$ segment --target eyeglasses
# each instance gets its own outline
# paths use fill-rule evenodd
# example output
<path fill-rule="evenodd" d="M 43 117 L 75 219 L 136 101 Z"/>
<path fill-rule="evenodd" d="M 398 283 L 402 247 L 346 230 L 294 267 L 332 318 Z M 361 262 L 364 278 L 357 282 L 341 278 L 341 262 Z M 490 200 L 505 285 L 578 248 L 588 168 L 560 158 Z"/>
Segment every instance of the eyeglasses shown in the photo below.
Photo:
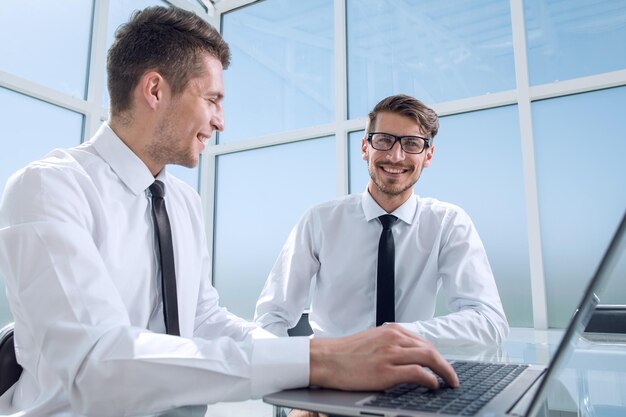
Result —
<path fill-rule="evenodd" d="M 382 151 L 387 151 L 392 149 L 396 142 L 400 142 L 400 145 L 403 151 L 410 154 L 419 154 L 429 147 L 430 143 L 429 139 L 417 136 L 396 136 L 392 134 L 381 132 L 372 132 L 367 134 L 367 140 L 374 149 Z"/>

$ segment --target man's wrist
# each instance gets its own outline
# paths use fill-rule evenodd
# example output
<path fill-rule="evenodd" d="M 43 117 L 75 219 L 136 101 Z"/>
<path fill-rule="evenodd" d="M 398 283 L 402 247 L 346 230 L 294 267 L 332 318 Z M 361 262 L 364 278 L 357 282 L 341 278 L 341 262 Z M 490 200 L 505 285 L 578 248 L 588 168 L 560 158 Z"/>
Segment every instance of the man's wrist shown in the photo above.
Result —
<path fill-rule="evenodd" d="M 330 376 L 329 371 L 330 367 L 328 366 L 329 356 L 329 347 L 334 341 L 331 339 L 314 339 L 310 339 L 310 372 L 309 385 L 322 386 L 327 386 L 326 381 L 328 381 Z"/>

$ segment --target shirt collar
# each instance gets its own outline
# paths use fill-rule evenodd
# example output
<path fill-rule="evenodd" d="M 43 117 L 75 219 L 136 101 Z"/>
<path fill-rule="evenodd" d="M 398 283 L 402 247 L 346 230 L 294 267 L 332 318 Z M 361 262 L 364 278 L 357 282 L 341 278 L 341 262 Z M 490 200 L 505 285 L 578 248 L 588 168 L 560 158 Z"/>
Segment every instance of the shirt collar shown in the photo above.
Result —
<path fill-rule="evenodd" d="M 371 220 L 388 213 L 382 208 L 377 203 L 366 188 L 365 192 L 362 195 L 361 201 L 365 217 L 368 222 Z M 406 223 L 411 224 L 415 217 L 417 205 L 417 196 L 413 193 L 407 201 L 391 213 L 390 213 Z"/>
<path fill-rule="evenodd" d="M 145 164 L 115 133 L 110 127 L 107 122 L 104 122 L 90 141 L 94 148 L 120 179 L 131 191 L 135 195 L 142 193 L 153 183 L 155 179 Z M 158 175 L 162 178 L 165 170 Z"/>

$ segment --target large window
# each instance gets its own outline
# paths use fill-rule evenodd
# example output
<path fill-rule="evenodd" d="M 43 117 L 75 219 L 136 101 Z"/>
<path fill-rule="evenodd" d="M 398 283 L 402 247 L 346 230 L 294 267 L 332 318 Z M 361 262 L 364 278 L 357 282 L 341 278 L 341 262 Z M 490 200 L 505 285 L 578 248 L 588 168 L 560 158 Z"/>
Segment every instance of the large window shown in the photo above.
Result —
<path fill-rule="evenodd" d="M 228 222 L 219 214 L 242 203 L 222 192 L 223 159 L 240 152 L 261 159 L 266 146 L 334 134 L 335 146 L 327 148 L 326 160 L 336 158 L 334 181 L 328 181 L 326 195 L 363 192 L 369 176 L 359 148 L 366 116 L 375 103 L 394 93 L 410 93 L 435 108 L 442 120 L 434 160 L 415 187 L 416 193 L 459 204 L 471 215 L 485 244 L 508 318 L 513 326 L 563 327 L 626 205 L 618 183 L 625 173 L 616 159 L 625 152 L 618 139 L 626 130 L 619 113 L 626 103 L 621 87 L 626 85 L 626 0 L 567 1 L 547 0 L 472 0 L 468 2 L 413 0 L 334 0 L 307 2 L 277 0 L 224 2 L 217 3 L 222 15 L 222 32 L 233 47 L 233 65 L 226 73 L 227 129 L 204 166 L 216 169 L 217 193 L 209 186 L 201 191 L 214 195 L 217 213 L 208 230 L 215 228 L 215 277 L 224 305 L 239 311 L 236 282 L 259 291 L 278 252 L 273 248 L 243 269 L 257 271 L 258 283 L 218 266 L 237 254 L 237 245 L 227 246 L 222 241 Z M 587 245 L 586 233 L 593 248 L 568 266 L 563 257 Z M 312 174 L 303 169 L 290 173 L 290 182 L 307 184 Z M 619 283 L 609 300 L 626 304 L 626 291 Z M 295 219 L 284 219 L 275 240 L 281 242 Z M 256 179 L 242 179 L 238 181 L 252 187 Z M 230 232 L 235 235 L 250 232 L 247 228 Z M 293 69 L 294 59 L 307 65 Z M 209 199 L 209 213 L 213 213 L 213 201 Z M 233 280 L 226 288 L 222 280 Z"/>
<path fill-rule="evenodd" d="M 347 0 L 347 26 L 349 113 L 350 117 L 364 116 L 382 97 L 401 92 L 413 95 L 430 104 L 513 89 L 515 85 L 512 39 L 511 18 L 508 1 L 496 0 L 477 0 L 465 1 L 461 4 L 452 0 L 439 1 Z"/>
<path fill-rule="evenodd" d="M 51 2 L 36 2 L 17 0 L 4 0 L 0 9 L 0 52 L 0 70 L 7 72 L 36 83 L 62 92 L 80 99 L 86 99 L 89 43 L 91 35 L 91 25 L 93 10 L 93 1 L 62 0 Z"/>
<path fill-rule="evenodd" d="M 530 82 L 535 85 L 597 74 L 612 71 L 622 70 L 626 68 L 626 3 L 621 0 L 570 0 L 566 1 L 550 0 L 526 0 L 525 2 Z"/>
<path fill-rule="evenodd" d="M 238 10 L 223 17 L 223 33 L 232 50 L 232 65 L 225 75 L 224 81 L 227 92 L 224 103 L 227 130 L 218 136 L 220 143 L 249 138 L 331 122 L 334 118 L 333 29 L 333 0 L 308 0 L 304 1 L 277 1 L 261 2 Z"/>
<path fill-rule="evenodd" d="M 167 168 L 199 190 L 206 208 L 207 231 L 215 258 L 214 277 L 224 305 L 249 318 L 255 300 L 289 230 L 308 207 L 334 197 L 365 190 L 367 172 L 358 150 L 367 112 L 383 97 L 400 92 L 416 95 L 440 113 L 442 125 L 434 161 L 416 187 L 416 192 L 459 204 L 472 216 L 484 241 L 509 318 L 514 325 L 563 326 L 591 274 L 626 203 L 621 184 L 624 125 L 620 112 L 626 101 L 626 0 L 472 0 L 465 2 L 414 0 L 220 0 L 211 15 L 200 2 L 183 0 L 61 0 L 53 3 L 7 0 L 0 9 L 0 38 L 21 41 L 0 43 L 0 123 L 0 171 L 2 186 L 11 172 L 53 148 L 71 146 L 92 135 L 107 116 L 106 49 L 112 42 L 114 30 L 136 9 L 155 4 L 174 4 L 197 12 L 219 27 L 232 48 L 232 64 L 225 74 L 226 130 L 202 157 L 201 169 Z M 624 287 L 618 284 L 610 300 L 626 304 Z M 1 320 L 7 321 L 7 303 L 0 298 Z"/>
<path fill-rule="evenodd" d="M 623 116 L 623 109 L 626 104 L 626 87 L 618 88 L 536 102 L 533 107 L 540 213 L 550 322 L 561 328 L 567 323 L 584 287 L 595 271 L 613 233 L 626 209 L 626 167 L 624 163 L 626 120 Z M 611 291 L 603 302 L 626 304 L 626 280 L 621 279 L 621 291 Z"/>
<path fill-rule="evenodd" d="M 231 311 L 248 319 L 252 319 L 257 298 L 277 256 L 291 229 L 307 208 L 316 203 L 330 199 L 334 196 L 333 190 L 335 169 L 334 142 L 332 136 L 220 156 L 218 162 L 215 246 L 214 257 L 215 285 L 221 295 L 221 300 Z"/>

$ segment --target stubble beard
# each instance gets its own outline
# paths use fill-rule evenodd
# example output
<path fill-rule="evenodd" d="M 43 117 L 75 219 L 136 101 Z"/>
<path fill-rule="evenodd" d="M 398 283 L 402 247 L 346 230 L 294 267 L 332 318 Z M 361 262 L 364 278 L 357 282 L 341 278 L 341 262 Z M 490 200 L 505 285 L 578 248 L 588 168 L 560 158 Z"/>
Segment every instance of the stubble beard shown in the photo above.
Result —
<path fill-rule="evenodd" d="M 180 146 L 182 138 L 176 136 L 169 118 L 160 122 L 156 130 L 155 139 L 149 146 L 147 151 L 152 160 L 159 161 L 165 165 L 168 164 L 180 165 L 189 168 L 193 168 L 198 165 L 199 156 L 195 155 L 193 150 Z"/>
<path fill-rule="evenodd" d="M 372 181 L 378 190 L 384 194 L 393 197 L 399 196 L 414 186 L 418 180 L 420 176 L 420 171 L 415 178 L 405 185 L 400 184 L 394 185 L 395 184 L 390 185 L 383 183 L 378 176 L 376 171 L 377 167 L 370 163 L 369 157 L 367 161 L 369 175 Z"/>

